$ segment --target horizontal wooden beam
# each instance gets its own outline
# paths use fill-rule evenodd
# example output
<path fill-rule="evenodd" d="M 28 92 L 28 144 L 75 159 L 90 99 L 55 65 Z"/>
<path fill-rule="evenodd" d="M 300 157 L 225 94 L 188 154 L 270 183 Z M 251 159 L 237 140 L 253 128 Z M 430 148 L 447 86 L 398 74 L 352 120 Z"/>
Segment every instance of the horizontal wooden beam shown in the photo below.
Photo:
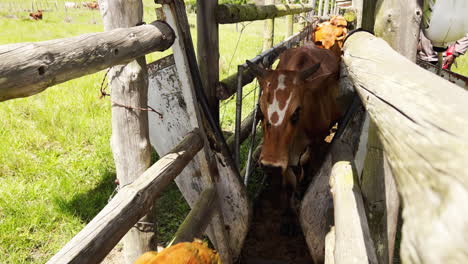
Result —
<path fill-rule="evenodd" d="M 146 171 L 134 182 L 122 188 L 117 194 L 99 213 L 94 219 L 56 254 L 47 263 L 51 264 L 84 263 L 92 264 L 101 262 L 104 258 L 128 231 L 131 228 L 137 223 L 139 219 L 145 215 L 168 184 L 173 181 L 203 146 L 203 141 L 198 131 L 196 130 L 187 135 L 175 148 L 159 160 Z"/>
<path fill-rule="evenodd" d="M 201 193 L 199 198 L 184 221 L 179 227 L 173 239 L 168 246 L 182 242 L 192 242 L 196 238 L 201 238 L 201 236 L 211 221 L 215 206 L 216 191 L 213 187 L 209 187 Z"/>
<path fill-rule="evenodd" d="M 164 22 L 157 21 L 147 25 L 136 26 L 131 28 L 120 28 L 105 32 L 82 35 L 75 37 L 32 43 L 25 43 L 11 44 L 0 46 L 0 101 L 21 97 L 31 96 L 40 92 L 51 86 L 79 77 L 97 72 L 117 64 L 125 64 L 148 53 L 166 50 L 173 44 L 175 37 L 173 30 Z"/>
<path fill-rule="evenodd" d="M 246 21 L 262 20 L 289 15 L 298 14 L 311 11 L 315 8 L 311 5 L 294 4 L 288 5 L 257 5 L 251 4 L 241 5 L 227 4 L 218 5 L 216 12 L 217 12 L 217 20 L 219 24 L 236 23 Z"/>
<path fill-rule="evenodd" d="M 357 32 L 347 39 L 344 46 L 344 60 L 351 78 L 370 116 L 378 128 L 378 132 L 402 198 L 404 222 L 402 232 L 401 257 L 403 263 L 464 263 L 468 254 L 468 241 L 465 234 L 468 229 L 468 171 L 465 164 L 468 159 L 468 135 L 465 131 L 468 123 L 468 93 L 463 89 L 421 68 L 395 51 L 383 40 L 365 32 Z"/>

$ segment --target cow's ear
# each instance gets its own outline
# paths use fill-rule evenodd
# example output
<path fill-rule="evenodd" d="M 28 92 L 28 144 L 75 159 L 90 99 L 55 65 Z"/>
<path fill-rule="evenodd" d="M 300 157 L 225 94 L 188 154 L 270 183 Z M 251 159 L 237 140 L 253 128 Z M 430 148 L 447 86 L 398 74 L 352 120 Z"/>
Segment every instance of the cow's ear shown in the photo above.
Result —
<path fill-rule="evenodd" d="M 248 60 L 246 60 L 246 62 L 250 70 L 258 77 L 263 78 L 267 75 L 268 71 L 262 67 Z"/>
<path fill-rule="evenodd" d="M 319 69 L 321 64 L 319 63 L 316 64 L 300 72 L 298 77 L 299 79 L 299 80 L 303 81 L 305 80 L 313 74 Z"/>

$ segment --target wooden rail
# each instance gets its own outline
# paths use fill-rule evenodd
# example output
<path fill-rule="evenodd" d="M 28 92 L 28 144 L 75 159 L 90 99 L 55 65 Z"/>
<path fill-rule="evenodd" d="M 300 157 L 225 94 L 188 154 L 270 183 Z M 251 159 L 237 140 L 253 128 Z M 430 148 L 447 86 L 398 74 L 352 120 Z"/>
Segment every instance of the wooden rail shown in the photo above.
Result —
<path fill-rule="evenodd" d="M 173 181 L 203 146 L 203 141 L 197 129 L 190 133 L 171 151 L 160 159 L 131 184 L 122 188 L 117 194 L 100 212 L 94 219 L 56 254 L 47 263 L 51 264 L 55 263 L 59 264 L 72 263 L 88 263 L 86 264 L 99 263 L 107 255 L 127 232 L 131 228 L 136 224 L 139 219 L 145 215 L 168 184 Z"/>
<path fill-rule="evenodd" d="M 344 46 L 344 60 L 351 78 L 368 112 L 378 128 L 379 135 L 393 172 L 404 205 L 403 210 L 404 220 L 401 253 L 402 263 L 463 263 L 468 255 L 468 244 L 464 230 L 468 230 L 468 203 L 468 171 L 465 164 L 468 159 L 468 135 L 464 132 L 468 123 L 467 92 L 455 85 L 421 68 L 394 51 L 385 41 L 365 32 L 357 32 L 347 39 Z"/>
<path fill-rule="evenodd" d="M 87 34 L 75 37 L 34 43 L 25 43 L 11 44 L 0 46 L 0 101 L 21 97 L 29 96 L 40 92 L 53 85 L 102 70 L 114 65 L 128 63 L 136 58 L 155 51 L 162 51 L 168 49 L 173 43 L 175 38 L 173 30 L 164 22 L 156 21 L 150 24 L 128 28 L 122 28 L 100 33 Z"/>
<path fill-rule="evenodd" d="M 212 216 L 215 210 L 214 209 L 216 205 L 215 201 L 216 195 L 216 191 L 214 187 L 209 187 L 201 193 L 199 198 L 188 215 L 183 222 L 179 227 L 174 237 L 168 246 L 182 242 L 192 242 L 196 238 L 201 238 L 201 236 L 211 221 Z"/>
<path fill-rule="evenodd" d="M 217 22 L 220 24 L 237 23 L 245 21 L 249 21 L 270 19 L 283 16 L 289 15 L 298 14 L 311 11 L 315 8 L 311 5 L 294 4 L 288 5 L 257 5 L 249 4 L 243 5 L 223 4 L 218 6 L 216 11 L 217 13 Z"/>

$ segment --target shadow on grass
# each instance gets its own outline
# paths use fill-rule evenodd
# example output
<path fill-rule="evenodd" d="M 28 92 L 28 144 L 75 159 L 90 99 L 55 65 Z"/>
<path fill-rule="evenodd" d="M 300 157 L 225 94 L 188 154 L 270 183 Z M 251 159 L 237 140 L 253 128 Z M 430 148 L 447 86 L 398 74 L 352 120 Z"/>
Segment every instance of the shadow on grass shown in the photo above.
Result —
<path fill-rule="evenodd" d="M 83 222 L 87 223 L 91 221 L 108 202 L 109 198 L 116 186 L 115 183 L 116 173 L 107 170 L 102 177 L 101 180 L 96 187 L 86 192 L 81 193 L 76 195 L 69 201 L 61 197 L 56 198 L 55 202 L 62 211 L 69 214 L 80 217 Z"/>

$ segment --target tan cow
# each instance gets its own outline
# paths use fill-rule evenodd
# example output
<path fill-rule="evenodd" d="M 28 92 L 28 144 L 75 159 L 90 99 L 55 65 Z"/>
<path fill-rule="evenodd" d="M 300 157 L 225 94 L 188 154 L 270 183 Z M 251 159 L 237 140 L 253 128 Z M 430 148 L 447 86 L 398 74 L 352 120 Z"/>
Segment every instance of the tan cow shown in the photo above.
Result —
<path fill-rule="evenodd" d="M 320 24 L 314 29 L 312 39 L 317 47 L 328 49 L 333 51 L 337 57 L 341 56 L 344 38 L 346 37 L 347 31 L 347 21 L 341 16 L 334 16 L 328 21 L 324 22 Z"/>
<path fill-rule="evenodd" d="M 329 132 L 329 128 L 341 115 L 336 100 L 338 93 L 339 63 L 337 57 L 329 50 L 318 48 L 311 43 L 306 46 L 287 50 L 280 57 L 280 62 L 275 70 L 268 70 L 248 61 L 249 66 L 256 74 L 263 92 L 260 101 L 260 108 L 263 115 L 262 125 L 263 131 L 263 146 L 259 161 L 266 171 L 281 171 L 283 187 L 282 195 L 283 205 L 286 214 L 290 215 L 295 213 L 293 207 L 293 195 L 298 181 L 302 180 L 302 169 L 295 173 L 292 168 L 300 168 L 304 165 L 315 142 L 322 141 Z M 283 224 L 290 224 L 286 218 Z"/>

